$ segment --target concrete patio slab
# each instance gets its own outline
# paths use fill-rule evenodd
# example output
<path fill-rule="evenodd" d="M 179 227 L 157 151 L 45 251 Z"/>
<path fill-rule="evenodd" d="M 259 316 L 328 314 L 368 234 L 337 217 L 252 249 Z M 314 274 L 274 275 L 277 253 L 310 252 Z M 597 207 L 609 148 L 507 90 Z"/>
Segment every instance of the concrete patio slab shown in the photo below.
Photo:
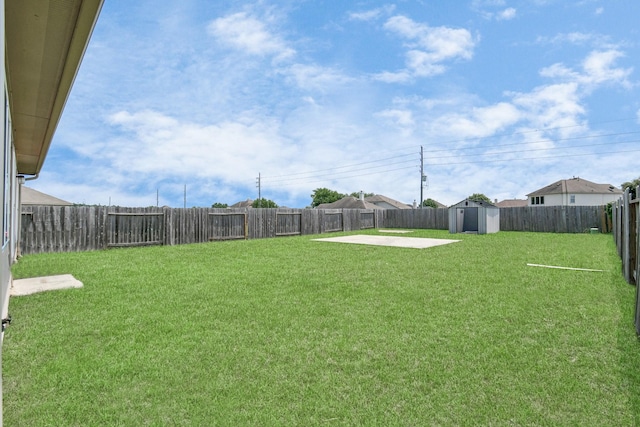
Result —
<path fill-rule="evenodd" d="M 10 290 L 10 296 L 23 296 L 45 291 L 66 289 L 71 288 L 79 288 L 83 287 L 83 283 L 76 279 L 70 274 L 60 275 L 40 277 L 13 280 Z"/>
<path fill-rule="evenodd" d="M 412 230 L 389 230 L 381 229 L 377 231 L 381 233 L 385 233 L 402 234 L 411 233 L 414 231 Z"/>
<path fill-rule="evenodd" d="M 388 246 L 420 249 L 449 244 L 460 241 L 458 240 L 427 238 L 402 237 L 390 236 L 361 235 L 353 235 L 349 236 L 344 236 L 329 238 L 312 239 L 316 241 L 346 243 L 371 245 L 382 246 Z"/>

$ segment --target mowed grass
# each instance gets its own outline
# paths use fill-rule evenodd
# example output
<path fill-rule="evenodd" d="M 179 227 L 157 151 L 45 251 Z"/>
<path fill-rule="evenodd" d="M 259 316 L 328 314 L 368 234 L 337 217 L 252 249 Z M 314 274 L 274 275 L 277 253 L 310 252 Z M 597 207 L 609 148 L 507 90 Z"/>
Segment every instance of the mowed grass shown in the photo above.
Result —
<path fill-rule="evenodd" d="M 446 231 L 418 230 L 407 237 L 460 238 L 461 242 L 422 250 L 317 242 L 309 236 L 92 252 L 25 256 L 13 269 L 15 278 L 72 273 L 85 287 L 12 298 L 9 307 L 14 322 L 6 332 L 3 352 L 5 426 L 169 426 L 365 426 L 485 425 L 502 426 L 626 426 L 640 423 L 640 347 L 633 326 L 635 289 L 624 281 L 611 235 L 500 232 L 492 235 L 450 235 Z M 589 272 L 527 267 L 528 263 L 599 269 L 606 272 Z"/>

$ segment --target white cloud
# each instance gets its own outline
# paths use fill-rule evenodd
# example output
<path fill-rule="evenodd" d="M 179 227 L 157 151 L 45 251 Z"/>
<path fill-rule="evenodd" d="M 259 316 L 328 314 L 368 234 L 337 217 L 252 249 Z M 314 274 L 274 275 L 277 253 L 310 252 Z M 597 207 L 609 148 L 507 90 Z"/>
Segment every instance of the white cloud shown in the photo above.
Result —
<path fill-rule="evenodd" d="M 295 54 L 295 50 L 287 46 L 287 43 L 279 36 L 269 31 L 266 24 L 258 19 L 244 12 L 240 12 L 213 20 L 208 26 L 208 32 L 222 43 L 242 51 L 250 55 L 267 56 L 273 56 L 279 59 L 289 58 Z"/>
<path fill-rule="evenodd" d="M 614 67 L 615 63 L 617 59 L 624 56 L 623 53 L 617 50 L 608 50 L 606 51 L 597 51 L 591 52 L 582 64 L 585 73 L 583 81 L 585 85 L 595 85 L 610 82 L 621 84 L 623 86 L 629 86 L 630 84 L 627 79 L 632 72 L 632 68 L 618 68 Z"/>
<path fill-rule="evenodd" d="M 406 59 L 407 70 L 389 74 L 378 74 L 378 80 L 392 81 L 394 75 L 404 78 L 406 71 L 417 77 L 427 77 L 443 73 L 446 69 L 442 62 L 458 59 L 471 59 L 475 45 L 475 41 L 469 31 L 465 29 L 445 27 L 431 27 L 425 24 L 416 22 L 404 16 L 393 16 L 384 24 L 384 28 L 388 31 L 398 35 L 406 40 L 405 44 L 407 48 Z"/>
<path fill-rule="evenodd" d="M 615 49 L 618 47 L 613 43 L 612 43 L 609 36 L 596 33 L 588 33 L 576 31 L 575 32 L 565 33 L 560 33 L 553 36 L 539 36 L 536 40 L 537 43 L 544 44 L 548 44 L 556 46 L 567 44 L 582 46 L 592 46 L 601 49 Z"/>
<path fill-rule="evenodd" d="M 505 5 L 506 4 L 505 0 L 473 0 L 472 3 L 472 8 L 477 9 L 485 7 L 500 7 Z"/>
<path fill-rule="evenodd" d="M 487 107 L 475 107 L 462 113 L 445 114 L 435 120 L 435 126 L 439 129 L 439 133 L 446 134 L 454 138 L 479 138 L 491 136 L 500 131 L 518 122 L 522 117 L 522 113 L 512 104 L 503 102 Z"/>
<path fill-rule="evenodd" d="M 416 124 L 413 115 L 413 111 L 409 109 L 403 109 L 394 108 L 390 109 L 387 109 L 374 114 L 374 117 L 381 119 L 384 122 L 390 123 L 397 133 L 398 132 L 404 137 L 410 136 L 413 132 Z"/>
<path fill-rule="evenodd" d="M 417 49 L 423 49 L 432 57 L 433 61 L 442 61 L 448 59 L 456 58 L 471 59 L 475 43 L 469 31 L 465 29 L 459 29 L 441 26 L 439 27 L 431 27 L 425 24 L 418 23 L 404 16 L 396 16 L 391 18 L 385 23 L 384 28 L 388 30 L 396 33 L 409 40 L 408 45 Z"/>
<path fill-rule="evenodd" d="M 412 81 L 413 77 L 409 71 L 405 70 L 402 70 L 397 72 L 389 72 L 387 71 L 375 74 L 371 77 L 375 80 L 384 82 L 389 83 L 407 83 Z"/>
<path fill-rule="evenodd" d="M 222 179 L 237 183 L 248 179 L 258 171 L 247 170 L 247 165 L 253 165 L 258 161 L 271 162 L 275 153 L 281 154 L 286 152 L 281 145 L 282 141 L 278 135 L 277 126 L 267 120 L 238 122 L 224 122 L 214 125 L 200 125 L 174 119 L 158 112 L 145 110 L 133 113 L 122 111 L 112 115 L 110 119 L 111 124 L 121 129 L 121 136 L 109 140 L 110 154 L 105 155 L 115 168 L 124 173 L 129 173 L 161 176 L 169 171 L 174 175 L 183 177 L 194 176 Z"/>
<path fill-rule="evenodd" d="M 414 125 L 413 115 L 411 110 L 388 109 L 380 112 L 376 114 L 377 116 L 388 119 L 392 120 L 396 124 L 403 127 L 410 126 Z"/>
<path fill-rule="evenodd" d="M 386 5 L 381 7 L 365 11 L 359 12 L 350 12 L 348 15 L 349 19 L 355 21 L 373 21 L 378 19 L 383 16 L 391 14 L 395 9 L 395 5 Z"/>
<path fill-rule="evenodd" d="M 511 7 L 503 8 L 506 6 L 506 2 L 502 0 L 474 0 L 471 4 L 471 8 L 478 13 L 485 19 L 490 20 L 494 19 L 499 21 L 508 20 L 515 18 L 517 12 L 515 8 Z M 495 10 L 499 8 L 502 10 Z"/>
<path fill-rule="evenodd" d="M 516 9 L 514 8 L 508 8 L 496 14 L 496 19 L 499 20 L 510 20 L 516 17 Z"/>
<path fill-rule="evenodd" d="M 561 83 L 537 87 L 533 91 L 526 93 L 512 93 L 513 104 L 520 109 L 528 124 L 535 129 L 558 129 L 563 135 L 574 132 L 582 124 L 580 118 L 585 112 L 579 91 L 579 85 L 575 82 Z"/>
<path fill-rule="evenodd" d="M 628 79 L 632 71 L 632 68 L 626 68 L 614 67 L 617 59 L 623 57 L 623 53 L 614 49 L 603 51 L 592 51 L 588 55 L 581 63 L 582 71 L 576 71 L 560 63 L 553 64 L 553 65 L 542 69 L 540 73 L 543 77 L 553 78 L 577 82 L 581 84 L 585 90 L 590 90 L 599 85 L 607 83 L 611 83 L 620 85 L 628 88 L 631 84 Z"/>
<path fill-rule="evenodd" d="M 340 86 L 354 81 L 354 79 L 334 69 L 315 65 L 295 64 L 281 71 L 281 72 L 293 80 L 298 87 L 306 90 L 319 91 L 323 92 L 333 90 L 336 86 Z"/>

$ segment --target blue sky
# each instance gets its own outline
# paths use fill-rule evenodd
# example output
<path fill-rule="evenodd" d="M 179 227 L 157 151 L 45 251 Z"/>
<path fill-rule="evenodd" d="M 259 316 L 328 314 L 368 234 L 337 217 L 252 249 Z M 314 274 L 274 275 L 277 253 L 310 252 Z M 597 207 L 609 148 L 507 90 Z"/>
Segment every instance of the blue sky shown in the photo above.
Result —
<path fill-rule="evenodd" d="M 496 199 L 520 198 L 552 182 L 577 176 L 599 183 L 620 184 L 640 176 L 637 159 L 640 148 L 640 36 L 637 23 L 640 2 L 584 0 L 358 1 L 294 1 L 106 0 L 39 179 L 28 185 L 74 203 L 182 207 L 186 198 L 188 208 L 258 198 L 257 177 L 261 176 L 261 195 L 289 208 L 309 206 L 313 189 L 325 187 L 345 193 L 363 190 L 411 203 L 420 197 L 420 149 L 424 150 L 424 169 L 428 183 L 423 195 L 450 206 L 475 192 Z"/>

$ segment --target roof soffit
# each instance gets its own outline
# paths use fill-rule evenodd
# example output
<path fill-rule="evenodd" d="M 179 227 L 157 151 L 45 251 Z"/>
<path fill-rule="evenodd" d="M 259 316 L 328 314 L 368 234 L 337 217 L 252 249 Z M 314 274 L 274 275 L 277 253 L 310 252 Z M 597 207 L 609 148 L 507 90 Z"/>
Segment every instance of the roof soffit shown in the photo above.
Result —
<path fill-rule="evenodd" d="M 5 32 L 7 84 L 9 92 L 13 134 L 19 174 L 36 174 L 40 172 L 54 133 L 101 7 L 103 0 L 22 0 L 5 2 Z"/>

